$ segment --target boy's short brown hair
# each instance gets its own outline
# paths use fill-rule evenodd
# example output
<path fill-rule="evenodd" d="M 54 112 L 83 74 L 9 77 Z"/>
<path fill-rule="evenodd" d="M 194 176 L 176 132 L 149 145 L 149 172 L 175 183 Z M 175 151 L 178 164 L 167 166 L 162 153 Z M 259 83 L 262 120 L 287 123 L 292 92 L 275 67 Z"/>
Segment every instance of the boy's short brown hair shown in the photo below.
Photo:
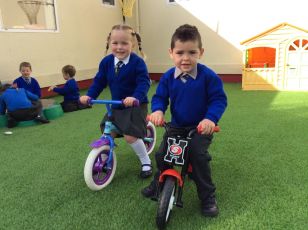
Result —
<path fill-rule="evenodd" d="M 75 76 L 76 72 L 76 70 L 74 66 L 70 65 L 65 65 L 62 69 L 62 73 L 67 74 L 71 77 L 71 78 Z"/>
<path fill-rule="evenodd" d="M 202 43 L 201 36 L 196 26 L 193 26 L 188 24 L 184 24 L 176 29 L 176 30 L 172 36 L 171 43 L 171 49 L 173 49 L 175 45 L 175 42 L 178 40 L 182 42 L 191 41 L 196 41 L 200 44 L 198 44 L 199 49 L 202 49 Z"/>
<path fill-rule="evenodd" d="M 32 72 L 32 68 L 30 63 L 28 62 L 22 62 L 21 64 L 20 62 L 19 71 L 21 71 L 22 67 L 29 67 Z"/>

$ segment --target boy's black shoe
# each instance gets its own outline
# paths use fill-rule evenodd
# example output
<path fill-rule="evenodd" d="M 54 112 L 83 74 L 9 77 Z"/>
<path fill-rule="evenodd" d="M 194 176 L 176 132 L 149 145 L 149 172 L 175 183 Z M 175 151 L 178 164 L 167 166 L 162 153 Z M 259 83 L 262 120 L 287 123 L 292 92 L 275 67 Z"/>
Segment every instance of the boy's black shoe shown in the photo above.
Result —
<path fill-rule="evenodd" d="M 44 124 L 46 123 L 49 123 L 50 121 L 43 117 L 39 115 L 35 118 L 35 122 L 36 121 L 40 122 Z"/>
<path fill-rule="evenodd" d="M 193 173 L 187 173 L 189 179 L 194 180 L 194 178 L 192 174 Z"/>
<path fill-rule="evenodd" d="M 8 117 L 7 120 L 7 126 L 8 128 L 12 128 L 16 126 L 18 125 L 16 124 L 18 124 L 16 120 L 10 117 Z"/>
<path fill-rule="evenodd" d="M 157 182 L 153 180 L 150 184 L 150 185 L 144 188 L 144 190 L 143 188 L 141 192 L 144 197 L 149 198 L 155 197 L 157 193 Z"/>
<path fill-rule="evenodd" d="M 216 217 L 219 213 L 219 211 L 216 200 L 215 195 L 212 195 L 206 199 L 203 202 L 202 200 L 201 207 L 202 213 L 204 216 L 211 217 Z"/>

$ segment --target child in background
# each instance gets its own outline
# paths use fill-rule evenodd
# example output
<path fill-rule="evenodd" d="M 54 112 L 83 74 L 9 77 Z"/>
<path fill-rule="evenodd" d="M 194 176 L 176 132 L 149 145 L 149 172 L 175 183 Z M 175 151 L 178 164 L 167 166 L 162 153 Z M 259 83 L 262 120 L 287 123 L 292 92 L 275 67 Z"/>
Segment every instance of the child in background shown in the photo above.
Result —
<path fill-rule="evenodd" d="M 74 66 L 70 65 L 67 65 L 62 68 L 62 71 L 63 77 L 66 81 L 65 85 L 63 87 L 59 87 L 53 86 L 49 87 L 48 91 L 52 91 L 64 96 L 64 102 L 60 103 L 64 112 L 72 112 L 80 109 L 89 108 L 89 106 L 86 106 L 79 104 L 79 95 L 80 97 L 78 85 L 74 77 L 76 73 L 76 70 Z"/>
<path fill-rule="evenodd" d="M 106 54 L 110 45 L 112 54 L 105 56 L 99 66 L 99 70 L 96 75 L 92 84 L 88 91 L 86 96 L 80 97 L 80 101 L 85 105 L 89 99 L 96 99 L 103 90 L 108 85 L 111 92 L 112 100 L 123 100 L 124 106 L 113 105 L 113 122 L 124 135 L 125 140 L 133 149 L 139 158 L 142 166 L 140 174 L 141 178 L 146 178 L 152 176 L 152 170 L 151 161 L 147 153 L 146 148 L 142 139 L 146 134 L 146 120 L 148 99 L 147 95 L 150 85 L 150 80 L 146 65 L 142 58 L 141 58 L 132 51 L 137 38 L 139 50 L 142 56 L 141 39 L 139 35 L 128 25 L 114 25 L 107 39 Z M 140 106 L 136 107 L 132 107 L 135 99 L 139 100 Z M 103 131 L 104 122 L 107 116 L 106 115 L 101 124 L 101 128 Z"/>
<path fill-rule="evenodd" d="M 19 88 L 23 88 L 28 91 L 38 96 L 38 98 L 41 98 L 41 89 L 39 84 L 37 80 L 34 78 L 30 76 L 32 72 L 32 68 L 30 63 L 28 62 L 23 62 L 20 64 L 19 71 L 23 75 L 14 80 L 13 84 L 17 84 L 18 89 Z"/>
<path fill-rule="evenodd" d="M 197 63 L 204 51 L 199 30 L 194 26 L 185 24 L 176 29 L 171 40 L 171 47 L 169 51 L 170 56 L 173 61 L 175 66 L 167 71 L 161 78 L 155 94 L 152 99 L 152 113 L 149 117 L 150 121 L 156 125 L 161 125 L 164 120 L 164 116 L 170 101 L 171 121 L 169 128 L 168 134 L 172 135 L 181 134 L 187 135 L 190 130 L 197 127 L 202 133 L 196 134 L 192 137 L 190 146 L 189 157 L 192 167 L 192 177 L 194 180 L 197 188 L 198 196 L 201 201 L 201 208 L 203 215 L 213 217 L 218 215 L 218 209 L 215 196 L 215 186 L 212 181 L 209 162 L 212 158 L 209 154 L 208 149 L 212 141 L 214 128 L 224 112 L 227 105 L 227 99 L 223 89 L 223 85 L 221 79 L 210 69 L 204 65 Z M 167 137 L 165 133 L 159 149 L 155 156 L 158 169 L 158 171 L 150 185 L 142 190 L 142 194 L 146 197 L 150 197 L 155 196 L 158 186 L 159 173 L 171 167 L 164 162 L 165 152 L 164 147 Z"/>
<path fill-rule="evenodd" d="M 22 121 L 33 120 L 33 119 L 42 123 L 49 123 L 49 121 L 40 115 L 42 111 L 42 105 L 39 100 L 38 96 L 22 88 L 17 88 L 15 83 L 12 87 L 10 84 L 6 84 L 1 87 L 0 92 L 1 93 L 0 98 L 0 114 L 3 115 L 7 112 L 7 117 L 8 125 L 7 123 L 8 128 L 12 128 L 16 126 L 18 121 Z"/>

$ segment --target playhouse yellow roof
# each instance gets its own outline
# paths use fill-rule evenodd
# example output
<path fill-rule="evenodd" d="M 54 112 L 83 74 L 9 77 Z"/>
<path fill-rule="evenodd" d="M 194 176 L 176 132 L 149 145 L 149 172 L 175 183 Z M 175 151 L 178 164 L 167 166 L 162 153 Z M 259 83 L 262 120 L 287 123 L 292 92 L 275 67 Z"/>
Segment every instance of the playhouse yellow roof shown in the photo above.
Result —
<path fill-rule="evenodd" d="M 290 34 L 295 32 L 296 31 L 298 33 L 307 33 L 308 35 L 308 30 L 303 29 L 285 22 L 280 24 L 279 24 L 272 28 L 267 30 L 240 43 L 241 45 L 245 45 L 250 44 L 257 40 L 266 40 L 267 42 L 271 42 L 275 43 L 275 41 L 277 42 L 285 38 L 287 34 Z"/>

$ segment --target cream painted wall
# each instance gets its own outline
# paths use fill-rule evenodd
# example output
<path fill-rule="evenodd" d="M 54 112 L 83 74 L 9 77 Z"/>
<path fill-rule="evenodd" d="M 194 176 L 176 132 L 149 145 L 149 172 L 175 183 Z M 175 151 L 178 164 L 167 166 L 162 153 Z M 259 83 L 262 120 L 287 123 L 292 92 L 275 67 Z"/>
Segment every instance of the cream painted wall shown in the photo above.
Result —
<path fill-rule="evenodd" d="M 147 56 L 146 62 L 151 73 L 160 73 L 164 72 L 173 65 L 168 54 L 171 36 L 175 29 L 180 25 L 186 23 L 196 25 L 200 31 L 204 42 L 205 53 L 201 61 L 220 74 L 241 74 L 242 56 L 240 42 L 252 37 L 281 23 L 286 22 L 307 29 L 308 15 L 305 6 L 307 0 L 275 0 L 271 1 L 265 0 L 239 0 L 235 1 L 225 0 L 210 1 L 206 0 L 179 0 L 179 5 L 168 5 L 166 0 L 137 0 L 139 11 L 134 10 L 133 18 L 127 19 L 127 23 L 133 26 L 138 26 L 143 40 L 142 46 Z M 111 26 L 122 22 L 122 18 L 118 0 L 116 2 L 118 6 L 114 8 L 103 7 L 100 0 L 57 0 L 57 8 L 59 23 L 59 32 L 54 33 L 0 32 L 0 80 L 12 80 L 19 75 L 18 68 L 19 62 L 28 61 L 33 64 L 33 75 L 37 77 L 42 87 L 65 82 L 63 81 L 60 71 L 63 65 L 68 64 L 76 65 L 77 71 L 77 80 L 89 79 L 93 77 L 97 70 L 98 64 L 104 54 L 105 42 Z"/>
<path fill-rule="evenodd" d="M 117 7 L 104 7 L 100 0 L 82 1 L 84 0 L 56 0 L 59 26 L 59 32 L 0 32 L 0 81 L 10 81 L 21 75 L 18 70 L 19 64 L 23 61 L 28 61 L 32 64 L 33 72 L 33 76 L 36 77 L 42 87 L 64 83 L 61 72 L 61 68 L 67 64 L 72 64 L 77 68 L 76 80 L 89 79 L 93 77 L 97 70 L 99 62 L 104 55 L 107 35 L 109 34 L 111 27 L 115 24 L 122 23 L 122 17 L 120 8 L 117 3 Z M 127 23 L 135 27 L 135 18 L 127 18 Z"/>
<path fill-rule="evenodd" d="M 201 61 L 213 69 L 220 74 L 241 74 L 242 61 L 241 42 L 267 30 L 281 23 L 286 22 L 302 28 L 308 30 L 307 24 L 308 20 L 307 7 L 307 0 L 238 0 L 234 1 L 226 0 L 217 0 L 213 1 L 205 0 L 175 0 L 179 3 L 175 5 L 166 4 L 167 0 L 139 0 L 139 15 L 141 31 L 144 41 L 144 49 L 148 56 L 147 62 L 150 72 L 163 72 L 172 65 L 167 52 L 170 45 L 171 36 L 175 29 L 179 26 L 186 23 L 196 25 L 199 29 L 204 42 L 205 53 Z"/>
<path fill-rule="evenodd" d="M 236 73 L 236 74 L 241 73 L 241 61 L 242 55 L 241 50 L 237 48 L 221 37 L 214 31 L 196 17 L 179 5 L 166 4 L 166 0 L 148 0 L 144 1 L 140 0 L 139 3 L 140 26 L 142 35 L 144 42 L 143 46 L 145 51 L 148 55 L 147 63 L 150 72 L 162 73 L 172 66 L 172 62 L 169 57 L 168 50 L 170 46 L 171 37 L 175 29 L 179 26 L 186 23 L 197 26 L 201 34 L 205 51 L 204 55 L 200 61 L 206 64 L 219 73 L 231 74 Z"/>

